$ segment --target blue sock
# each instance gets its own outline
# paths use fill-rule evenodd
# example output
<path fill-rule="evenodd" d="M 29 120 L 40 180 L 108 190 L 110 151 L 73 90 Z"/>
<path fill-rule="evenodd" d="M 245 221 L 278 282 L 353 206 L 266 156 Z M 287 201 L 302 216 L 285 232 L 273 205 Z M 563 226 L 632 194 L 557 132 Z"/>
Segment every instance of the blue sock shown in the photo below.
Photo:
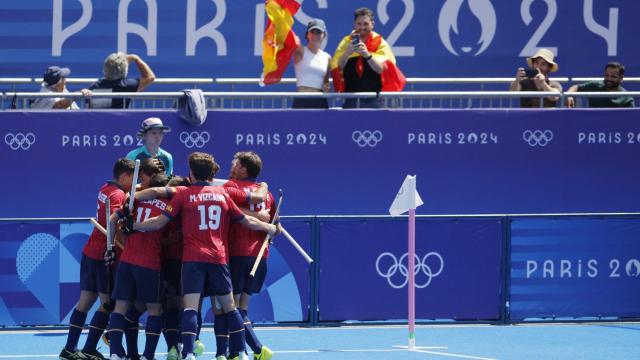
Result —
<path fill-rule="evenodd" d="M 237 309 L 225 314 L 227 321 L 229 331 L 230 341 L 230 352 L 231 358 L 238 356 L 238 354 L 245 351 L 245 335 L 244 326 L 241 315 Z"/>
<path fill-rule="evenodd" d="M 128 310 L 125 316 L 125 320 L 127 321 L 127 325 L 125 329 L 125 335 L 127 347 L 127 354 L 132 357 L 137 357 L 139 352 L 138 351 L 138 340 L 139 322 L 139 318 L 141 315 L 134 305 L 131 305 Z"/>
<path fill-rule="evenodd" d="M 65 349 L 72 351 L 76 350 L 79 338 L 83 329 L 84 324 L 87 316 L 87 312 L 81 312 L 74 308 L 70 318 L 69 330 L 66 344 Z"/>
<path fill-rule="evenodd" d="M 228 328 L 227 324 L 226 315 L 222 314 L 214 315 L 214 331 L 216 339 L 216 346 L 217 348 L 216 357 L 221 355 L 226 356 L 229 344 L 229 339 Z"/>
<path fill-rule="evenodd" d="M 100 311 L 96 311 L 93 316 L 90 325 L 89 333 L 82 351 L 87 352 L 95 352 L 96 350 L 97 344 L 107 325 L 109 320 L 109 314 Z"/>
<path fill-rule="evenodd" d="M 165 340 L 167 344 L 167 348 L 169 351 L 173 346 L 177 348 L 177 344 L 179 339 L 180 311 L 180 310 L 175 308 L 173 309 L 168 309 L 163 315 L 164 319 L 165 327 L 163 332 Z"/>
<path fill-rule="evenodd" d="M 125 353 L 122 343 L 122 340 L 125 329 L 128 324 L 128 322 L 122 314 L 117 313 L 113 312 L 110 317 L 109 328 L 110 354 L 115 354 L 121 357 L 123 357 Z"/>
<path fill-rule="evenodd" d="M 250 320 L 247 315 L 247 311 L 243 309 L 238 309 L 243 319 L 244 325 L 246 342 L 255 354 L 260 354 L 262 347 L 261 343 L 257 337 L 254 331 Z"/>
<path fill-rule="evenodd" d="M 183 357 L 186 357 L 188 353 L 193 353 L 195 339 L 197 328 L 197 311 L 193 309 L 185 309 L 182 314 L 182 329 Z"/>
<path fill-rule="evenodd" d="M 148 316 L 147 323 L 145 328 L 146 338 L 144 354 L 146 358 L 151 360 L 154 359 L 154 356 L 157 345 L 162 329 L 162 316 Z"/>
<path fill-rule="evenodd" d="M 199 340 L 200 333 L 203 321 L 202 314 L 201 310 L 199 310 L 197 314 L 197 323 L 196 340 Z"/>

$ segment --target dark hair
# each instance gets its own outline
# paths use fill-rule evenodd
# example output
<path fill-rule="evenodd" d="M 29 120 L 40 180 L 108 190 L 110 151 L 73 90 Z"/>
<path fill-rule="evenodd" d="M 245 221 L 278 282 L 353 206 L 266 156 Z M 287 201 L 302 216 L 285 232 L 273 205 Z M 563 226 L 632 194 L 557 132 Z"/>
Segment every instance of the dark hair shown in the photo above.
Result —
<path fill-rule="evenodd" d="M 367 16 L 371 19 L 372 23 L 375 19 L 375 16 L 373 11 L 370 9 L 365 7 L 361 7 L 361 8 L 356 9 L 354 13 L 354 22 L 358 17 L 366 15 Z"/>
<path fill-rule="evenodd" d="M 159 159 L 155 158 L 147 158 L 142 161 L 139 169 L 140 173 L 144 174 L 151 177 L 153 175 L 161 173 L 165 171 L 163 163 Z"/>
<path fill-rule="evenodd" d="M 625 68 L 621 63 L 617 62 L 609 62 L 605 67 L 605 71 L 610 68 L 613 69 L 617 69 L 618 71 L 620 76 L 624 76 Z"/>
<path fill-rule="evenodd" d="M 258 154 L 252 151 L 246 152 L 238 152 L 234 155 L 234 159 L 237 159 L 240 165 L 247 169 L 247 176 L 250 178 L 257 178 L 260 173 L 262 166 L 262 161 Z"/>
<path fill-rule="evenodd" d="M 195 152 L 190 154 L 188 159 L 189 167 L 192 173 L 193 177 L 197 180 L 201 181 L 205 181 L 212 180 L 215 175 L 219 169 L 219 165 L 215 161 L 212 155 L 206 153 L 200 152 Z"/>
<path fill-rule="evenodd" d="M 113 169 L 113 178 L 117 180 L 123 173 L 133 174 L 135 168 L 135 164 L 134 161 L 124 158 L 119 158 L 115 163 Z"/>
<path fill-rule="evenodd" d="M 177 186 L 189 186 L 190 184 L 189 178 L 187 178 L 180 176 L 175 175 L 168 181 L 168 186 L 174 187 Z"/>
<path fill-rule="evenodd" d="M 157 173 L 151 177 L 149 183 L 149 187 L 162 187 L 166 186 L 169 180 L 167 176 L 163 173 Z"/>

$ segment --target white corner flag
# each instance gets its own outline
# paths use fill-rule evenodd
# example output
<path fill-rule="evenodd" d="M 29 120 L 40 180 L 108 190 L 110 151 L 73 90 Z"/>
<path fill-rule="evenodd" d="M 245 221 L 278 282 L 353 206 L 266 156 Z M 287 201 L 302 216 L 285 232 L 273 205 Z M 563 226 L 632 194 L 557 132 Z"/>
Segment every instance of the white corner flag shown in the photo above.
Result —
<path fill-rule="evenodd" d="M 393 216 L 398 216 L 412 209 L 415 209 L 419 206 L 424 204 L 416 188 L 416 176 L 407 175 L 390 208 L 389 209 L 389 213 Z"/>
<path fill-rule="evenodd" d="M 407 262 L 408 286 L 408 324 L 409 336 L 408 349 L 415 349 L 415 256 L 415 208 L 423 204 L 422 200 L 416 189 L 416 176 L 407 175 L 388 212 L 394 217 L 409 211 L 408 222 L 408 258 Z"/>

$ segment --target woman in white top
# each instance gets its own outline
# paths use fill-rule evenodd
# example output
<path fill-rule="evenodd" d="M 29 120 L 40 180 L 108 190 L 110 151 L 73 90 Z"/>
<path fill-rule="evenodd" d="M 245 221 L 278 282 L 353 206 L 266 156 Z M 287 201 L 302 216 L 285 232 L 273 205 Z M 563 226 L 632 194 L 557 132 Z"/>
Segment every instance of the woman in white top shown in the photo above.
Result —
<path fill-rule="evenodd" d="M 294 63 L 297 86 L 297 91 L 302 92 L 329 92 L 329 64 L 331 56 L 321 49 L 321 45 L 327 33 L 324 21 L 320 19 L 313 19 L 308 23 L 305 37 L 307 40 L 307 46 L 303 47 L 299 40 L 296 38 L 298 46 L 294 54 Z M 293 103 L 292 108 L 328 108 L 328 103 L 326 98 L 296 98 Z"/>

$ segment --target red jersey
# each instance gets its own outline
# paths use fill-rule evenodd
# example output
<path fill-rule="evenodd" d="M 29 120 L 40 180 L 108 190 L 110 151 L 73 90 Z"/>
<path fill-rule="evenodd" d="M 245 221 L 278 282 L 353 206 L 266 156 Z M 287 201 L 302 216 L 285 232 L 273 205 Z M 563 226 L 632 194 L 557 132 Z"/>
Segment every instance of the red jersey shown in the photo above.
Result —
<path fill-rule="evenodd" d="M 97 211 L 96 218 L 100 225 L 102 225 L 106 230 L 106 199 L 110 199 L 110 211 L 112 214 L 117 210 L 121 208 L 125 201 L 125 191 L 114 181 L 109 181 L 100 188 L 97 201 Z M 102 260 L 106 249 L 106 237 L 95 226 L 88 240 L 83 249 L 83 254 L 88 257 L 97 260 Z"/>
<path fill-rule="evenodd" d="M 175 194 L 164 213 L 169 219 L 173 219 L 176 215 L 181 214 L 183 241 L 183 261 L 198 262 L 204 262 L 216 264 L 227 264 L 227 252 L 226 248 L 230 226 L 233 221 L 241 221 L 245 216 L 222 187 L 214 186 L 206 182 L 200 182 L 187 187 L 177 187 L 172 190 Z"/>
<path fill-rule="evenodd" d="M 155 270 L 160 270 L 161 264 L 161 238 L 165 232 L 165 228 L 154 231 L 144 232 L 135 232 L 127 237 L 125 247 L 121 256 L 120 261 Z M 136 201 L 134 207 L 135 211 L 134 218 L 137 223 L 142 222 L 150 218 L 161 215 L 166 210 L 168 201 L 163 199 L 153 199 L 140 202 Z"/>
<path fill-rule="evenodd" d="M 233 224 L 230 231 L 229 242 L 229 256 L 250 256 L 257 257 L 263 242 L 266 236 L 266 232 L 252 230 L 238 224 Z M 243 200 L 233 196 L 230 196 L 240 208 L 247 209 L 251 211 L 258 212 L 267 209 L 270 213 L 272 219 L 275 213 L 274 199 L 273 195 L 269 192 L 264 202 L 254 204 L 248 203 L 249 195 L 245 196 Z M 254 181 L 248 180 L 229 180 L 223 186 L 229 191 L 235 192 L 238 188 L 247 194 L 256 190 L 260 185 Z M 263 258 L 267 258 L 269 251 L 268 246 L 263 254 Z"/>

